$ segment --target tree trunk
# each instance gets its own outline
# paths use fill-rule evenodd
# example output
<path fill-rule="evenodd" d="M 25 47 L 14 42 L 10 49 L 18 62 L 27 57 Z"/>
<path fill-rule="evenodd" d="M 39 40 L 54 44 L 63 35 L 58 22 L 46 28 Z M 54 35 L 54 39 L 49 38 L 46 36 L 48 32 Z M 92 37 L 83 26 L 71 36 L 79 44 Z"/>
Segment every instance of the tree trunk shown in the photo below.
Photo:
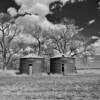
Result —
<path fill-rule="evenodd" d="M 6 70 L 7 69 L 6 56 L 6 50 L 4 48 L 2 57 L 3 59 L 3 70 Z"/>
<path fill-rule="evenodd" d="M 38 49 L 38 55 L 42 54 L 41 53 L 41 44 L 39 40 L 38 41 L 38 47 L 39 51 Z"/>
<path fill-rule="evenodd" d="M 3 70 L 7 70 L 7 67 L 5 62 L 3 62 Z"/>
<path fill-rule="evenodd" d="M 6 70 L 7 68 L 6 59 L 7 58 L 3 57 L 3 70 Z"/>

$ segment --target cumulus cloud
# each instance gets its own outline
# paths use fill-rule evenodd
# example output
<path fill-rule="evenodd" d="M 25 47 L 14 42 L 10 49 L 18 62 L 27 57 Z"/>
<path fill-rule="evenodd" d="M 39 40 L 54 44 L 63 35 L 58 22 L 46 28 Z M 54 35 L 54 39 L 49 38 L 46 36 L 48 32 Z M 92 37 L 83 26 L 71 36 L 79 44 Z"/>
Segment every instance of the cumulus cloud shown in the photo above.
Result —
<path fill-rule="evenodd" d="M 20 4 L 20 9 L 18 10 L 18 14 L 24 14 L 26 12 L 33 14 L 31 15 L 26 15 L 22 17 L 19 17 L 16 21 L 18 25 L 19 22 L 19 25 L 24 25 L 25 28 L 25 24 L 29 24 L 35 26 L 32 24 L 36 24 L 36 23 L 42 26 L 46 25 L 44 26 L 48 27 L 52 27 L 55 26 L 51 23 L 45 18 L 46 14 L 50 13 L 49 12 L 49 4 L 54 1 L 57 1 L 55 0 L 15 0 L 15 1 L 19 6 Z M 11 10 L 13 9 L 9 8 L 8 11 L 10 9 Z M 9 12 L 12 14 L 10 10 Z"/>
<path fill-rule="evenodd" d="M 17 15 L 17 10 L 15 8 L 11 7 L 9 8 L 8 8 L 7 12 L 13 17 Z"/>
<path fill-rule="evenodd" d="M 48 9 L 49 9 L 49 5 L 52 1 L 56 1 L 56 0 L 15 0 L 15 2 L 22 7 L 20 8 L 19 12 L 21 12 L 21 13 L 25 11 L 30 10 L 34 11 L 35 9 L 38 9 L 38 12 L 39 10 L 41 11 L 42 9 L 43 11 L 49 11 Z M 38 8 L 39 8 L 39 9 Z M 41 12 L 40 12 L 41 13 Z"/>
<path fill-rule="evenodd" d="M 35 14 L 37 14 L 41 16 L 42 15 L 43 16 L 47 14 L 48 14 L 49 10 L 48 6 L 44 4 L 38 3 L 36 3 L 31 9 L 30 8 L 28 12 Z"/>
<path fill-rule="evenodd" d="M 39 23 L 41 19 L 39 16 L 35 15 L 25 15 L 25 16 L 17 18 L 16 21 L 17 24 L 20 25 L 32 25 L 36 23 Z"/>
<path fill-rule="evenodd" d="M 34 38 L 29 34 L 19 34 L 15 39 L 14 41 L 23 41 L 25 43 L 30 44 L 36 42 Z"/>
<path fill-rule="evenodd" d="M 24 14 L 26 12 L 33 14 L 31 15 L 26 15 L 22 17 L 23 16 L 21 16 L 16 19 L 16 23 L 19 25 L 22 30 L 26 27 L 29 26 L 34 27 L 35 24 L 39 24 L 43 29 L 53 28 L 51 29 L 59 29 L 64 27 L 65 26 L 61 25 L 54 24 L 48 21 L 45 16 L 46 14 L 50 13 L 49 10 L 49 4 L 54 1 L 58 1 L 56 0 L 15 0 L 16 4 L 19 5 L 20 5 L 20 8 L 17 13 L 17 10 L 15 8 L 11 7 L 8 9 L 8 13 L 12 16 L 16 16 L 18 14 Z M 31 43 L 35 42 L 35 40 L 32 36 L 28 34 L 23 32 L 24 33 L 19 35 L 19 37 L 18 35 L 16 39 L 17 41 L 22 40 L 26 42 L 24 43 Z M 65 3 L 69 1 L 71 0 L 69 0 L 60 0 L 64 3 Z M 73 3 L 76 1 L 74 0 L 72 0 L 70 1 Z"/>
<path fill-rule="evenodd" d="M 50 13 L 49 10 L 49 5 L 52 1 L 53 2 L 58 0 L 15 0 L 16 4 L 19 5 L 20 5 L 20 9 L 18 10 L 18 14 L 22 14 L 26 12 L 30 13 L 33 15 L 28 15 L 21 17 L 20 17 L 16 20 L 17 24 L 18 24 L 25 27 L 26 23 L 28 26 L 28 24 L 34 26 L 35 22 L 36 23 L 40 25 L 44 28 L 47 27 L 54 28 L 58 28 L 59 26 L 60 25 L 55 25 L 48 21 L 45 16 L 46 15 L 49 13 Z M 11 7 L 11 8 L 8 9 L 8 12 L 13 16 L 15 16 L 17 13 L 16 9 L 15 9 Z M 70 0 L 60 0 L 64 3 L 70 1 Z M 77 0 L 71 0 L 71 1 L 72 3 L 76 1 Z"/>
<path fill-rule="evenodd" d="M 58 1 L 56 0 L 15 0 L 15 2 L 19 5 L 24 5 L 22 4 L 27 5 L 31 5 L 29 6 L 36 4 L 36 3 L 40 3 L 48 5 L 52 2 L 54 1 Z"/>
<path fill-rule="evenodd" d="M 96 55 L 100 55 L 100 38 L 98 41 L 93 44 L 93 45 L 95 49 Z"/>
<path fill-rule="evenodd" d="M 44 19 L 39 25 L 44 29 L 49 29 L 47 28 L 55 29 L 59 29 L 64 28 L 64 25 L 56 24 L 54 24 L 50 22 L 45 18 Z"/>
<path fill-rule="evenodd" d="M 100 47 L 100 39 L 92 45 L 95 47 Z"/>
<path fill-rule="evenodd" d="M 59 29 L 65 27 L 63 25 L 57 24 L 53 24 L 46 19 L 45 17 L 41 17 L 37 15 L 27 15 L 23 17 L 19 17 L 16 21 L 16 24 L 18 24 L 18 27 L 19 25 L 22 30 L 27 27 L 31 28 L 29 29 L 34 28 L 35 23 L 36 24 L 39 25 L 44 29 L 49 29 L 47 28 L 55 29 Z"/>

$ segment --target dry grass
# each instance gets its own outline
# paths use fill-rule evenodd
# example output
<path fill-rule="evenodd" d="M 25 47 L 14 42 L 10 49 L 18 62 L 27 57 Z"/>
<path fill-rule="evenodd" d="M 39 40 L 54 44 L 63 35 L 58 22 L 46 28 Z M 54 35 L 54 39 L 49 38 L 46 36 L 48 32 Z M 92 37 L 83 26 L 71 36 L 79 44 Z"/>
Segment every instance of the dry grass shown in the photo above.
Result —
<path fill-rule="evenodd" d="M 0 100 L 100 100 L 100 75 L 91 75 L 86 74 L 86 75 L 64 76 L 65 77 L 61 76 L 27 76 L 18 77 L 16 76 L 0 76 Z"/>

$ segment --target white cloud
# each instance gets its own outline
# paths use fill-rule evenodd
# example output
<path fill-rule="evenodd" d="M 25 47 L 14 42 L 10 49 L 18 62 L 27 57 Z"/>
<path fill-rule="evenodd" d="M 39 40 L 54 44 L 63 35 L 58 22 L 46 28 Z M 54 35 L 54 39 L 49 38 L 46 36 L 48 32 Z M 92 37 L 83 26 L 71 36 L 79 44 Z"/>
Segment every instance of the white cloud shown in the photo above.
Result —
<path fill-rule="evenodd" d="M 49 29 L 47 28 L 55 29 L 59 29 L 64 28 L 64 25 L 56 24 L 54 24 L 50 22 L 45 18 L 40 24 L 40 26 L 44 29 Z"/>
<path fill-rule="evenodd" d="M 19 17 L 16 21 L 18 23 L 20 24 L 18 25 L 24 25 L 25 27 L 25 24 L 30 24 L 32 26 L 33 24 L 33 27 L 35 23 L 39 24 L 40 25 L 46 27 L 44 26 L 48 27 L 52 27 L 52 29 L 54 25 L 48 21 L 45 17 L 45 15 L 49 13 L 49 4 L 53 1 L 57 1 L 55 0 L 15 0 L 16 3 L 21 6 L 18 12 L 20 14 L 22 14 L 26 12 L 33 14 L 31 15 L 27 15 L 23 17 Z"/>
<path fill-rule="evenodd" d="M 100 39 L 92 45 L 95 47 L 100 47 Z"/>
<path fill-rule="evenodd" d="M 18 27 L 19 25 L 22 30 L 26 27 L 32 28 L 33 26 L 33 29 L 35 24 L 41 25 L 40 26 L 44 29 L 49 29 L 47 28 L 55 29 L 59 29 L 65 27 L 63 25 L 57 24 L 53 24 L 46 19 L 45 17 L 41 17 L 36 15 L 27 15 L 23 17 L 19 17 L 16 21 L 16 22 L 18 25 Z"/>
<path fill-rule="evenodd" d="M 15 0 L 16 3 L 21 6 L 19 12 L 20 13 L 25 12 L 23 11 L 28 11 L 32 10 L 31 13 L 33 11 L 34 12 L 36 8 L 37 11 L 37 8 L 39 12 L 40 12 L 40 14 L 42 9 L 45 13 L 45 11 L 49 11 L 49 4 L 53 1 L 57 1 L 55 0 Z M 39 11 L 39 10 L 40 10 L 41 11 Z"/>
<path fill-rule="evenodd" d="M 89 21 L 88 24 L 93 24 L 95 21 L 95 19 L 93 19 Z"/>
<path fill-rule="evenodd" d="M 11 7 L 9 8 L 8 8 L 7 12 L 12 16 L 16 16 L 17 14 L 17 10 L 15 8 Z"/>
<path fill-rule="evenodd" d="M 99 7 L 98 8 L 100 11 L 100 0 L 98 3 Z"/>
<path fill-rule="evenodd" d="M 54 29 L 59 27 L 59 25 L 56 25 L 48 21 L 45 16 L 47 14 L 50 12 L 49 9 L 49 4 L 54 1 L 59 1 L 57 0 L 15 0 L 15 1 L 19 6 L 20 4 L 20 8 L 18 12 L 20 14 L 27 12 L 33 14 L 31 15 L 27 15 L 23 17 L 19 17 L 16 21 L 18 24 L 23 26 L 24 27 L 29 24 L 29 25 L 34 26 L 35 22 L 36 23 L 40 25 L 44 28 L 46 27 L 47 28 L 49 27 Z M 16 11 L 15 9 L 10 8 L 8 9 L 9 13 L 11 13 L 12 16 L 15 10 Z M 70 0 L 60 0 L 64 3 L 70 1 Z M 72 3 L 77 0 L 72 0 L 71 1 Z"/>
<path fill-rule="evenodd" d="M 39 22 L 41 19 L 39 16 L 35 15 L 27 15 L 23 17 L 18 17 L 20 18 L 16 19 L 16 23 L 21 26 L 24 25 L 32 25 Z"/>
<path fill-rule="evenodd" d="M 42 14 L 41 13 L 42 10 L 42 13 L 46 14 L 44 12 L 48 13 L 49 11 L 49 4 L 52 2 L 56 1 L 60 1 L 64 3 L 69 2 L 67 1 L 71 1 L 73 3 L 77 1 L 77 0 L 19 0 L 15 0 L 16 4 L 17 4 L 21 6 L 19 10 L 19 13 L 24 13 L 22 12 L 28 11 L 35 12 L 36 14 L 35 9 L 38 13 Z M 78 0 L 79 1 L 84 1 L 82 0 Z"/>
<path fill-rule="evenodd" d="M 42 3 L 48 5 L 52 2 L 54 1 L 58 1 L 56 0 L 15 0 L 15 2 L 19 5 L 24 5 L 22 4 L 27 5 L 32 5 L 38 3 Z"/>
<path fill-rule="evenodd" d="M 51 23 L 45 18 L 40 24 L 42 28 L 47 29 L 49 27 L 50 28 L 54 28 L 55 26 L 55 25 Z"/>
<path fill-rule="evenodd" d="M 98 41 L 91 45 L 95 48 L 96 55 L 100 55 L 100 38 Z"/>
<path fill-rule="evenodd" d="M 35 14 L 35 13 L 41 16 L 41 15 L 44 16 L 47 14 L 48 14 L 49 10 L 48 6 L 44 4 L 39 3 L 35 4 L 30 10 L 29 8 L 29 12 L 33 13 L 31 14 Z"/>
<path fill-rule="evenodd" d="M 24 4 L 28 5 L 26 4 L 33 4 L 29 2 L 32 2 L 32 0 L 15 0 L 15 1 L 17 4 L 22 6 Z"/>
<path fill-rule="evenodd" d="M 64 3 L 65 3 L 69 1 L 72 3 L 75 3 L 77 0 L 60 0 Z M 86 1 L 84 0 L 78 0 L 79 2 Z"/>
<path fill-rule="evenodd" d="M 92 36 L 92 39 L 98 39 L 100 38 L 96 36 Z"/>
<path fill-rule="evenodd" d="M 35 43 L 36 42 L 34 38 L 29 34 L 21 34 L 17 36 L 14 41 L 23 41 L 23 42 L 28 44 L 33 43 Z"/>
<path fill-rule="evenodd" d="M 60 1 L 64 3 L 63 4 L 71 0 L 62 0 Z"/>

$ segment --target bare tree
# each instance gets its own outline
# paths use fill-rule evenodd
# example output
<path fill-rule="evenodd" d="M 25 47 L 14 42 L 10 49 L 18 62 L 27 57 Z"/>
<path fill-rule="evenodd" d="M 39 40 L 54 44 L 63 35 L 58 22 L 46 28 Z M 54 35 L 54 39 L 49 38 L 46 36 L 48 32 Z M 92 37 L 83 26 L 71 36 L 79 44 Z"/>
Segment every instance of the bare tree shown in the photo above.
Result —
<path fill-rule="evenodd" d="M 32 48 L 36 48 L 35 49 L 39 56 L 40 55 L 41 55 L 44 47 L 44 43 L 45 45 L 47 34 L 46 36 L 46 31 L 43 30 L 39 25 L 35 24 L 33 28 L 33 26 L 29 26 L 25 27 L 24 32 L 25 30 L 25 33 L 31 34 L 35 40 L 36 41 L 32 44 L 34 45 L 30 45 L 34 47 Z"/>
<path fill-rule="evenodd" d="M 78 27 L 71 23 L 72 24 L 68 23 L 70 24 L 66 24 L 65 27 L 59 30 L 49 30 L 51 31 L 50 36 L 50 38 L 52 42 L 53 49 L 57 49 L 55 50 L 59 51 L 59 53 L 65 54 L 69 52 L 70 50 L 71 52 L 71 48 L 74 41 L 73 40 L 74 35 L 78 34 L 79 29 L 78 28 Z M 73 49 L 75 49 L 77 48 L 74 48 L 74 44 L 73 47 Z"/>
<path fill-rule="evenodd" d="M 91 56 L 93 56 L 91 57 L 95 56 L 96 52 L 95 54 L 95 49 L 93 45 L 92 44 L 96 42 L 99 38 L 92 38 L 92 35 L 91 37 L 87 37 L 81 34 L 79 36 L 79 33 L 77 37 L 75 37 L 75 40 L 78 40 L 82 42 L 82 45 L 81 43 L 78 53 L 77 51 L 77 56 L 82 58 L 84 64 L 87 63 L 88 57 Z"/>
<path fill-rule="evenodd" d="M 73 20 L 67 19 L 65 18 L 61 20 L 61 25 L 62 23 L 65 27 L 59 30 L 49 30 L 50 32 L 50 38 L 52 42 L 51 44 L 52 44 L 53 49 L 57 50 L 58 51 L 60 52 L 58 53 L 66 54 L 66 53 L 70 55 L 71 56 L 81 56 L 94 55 L 95 53 L 95 49 L 90 45 L 92 44 L 96 41 L 98 40 L 96 39 L 92 39 L 92 37 L 87 37 L 81 34 L 81 31 L 79 27 L 75 25 L 75 21 Z"/>
<path fill-rule="evenodd" d="M 6 69 L 8 64 L 9 63 L 14 52 L 13 51 L 10 47 L 11 47 L 11 44 L 13 40 L 15 37 L 19 32 L 15 24 L 13 23 L 15 22 L 12 22 L 10 15 L 9 15 L 5 13 L 0 13 L 0 41 L 1 51 L 3 62 L 3 69 Z"/>

